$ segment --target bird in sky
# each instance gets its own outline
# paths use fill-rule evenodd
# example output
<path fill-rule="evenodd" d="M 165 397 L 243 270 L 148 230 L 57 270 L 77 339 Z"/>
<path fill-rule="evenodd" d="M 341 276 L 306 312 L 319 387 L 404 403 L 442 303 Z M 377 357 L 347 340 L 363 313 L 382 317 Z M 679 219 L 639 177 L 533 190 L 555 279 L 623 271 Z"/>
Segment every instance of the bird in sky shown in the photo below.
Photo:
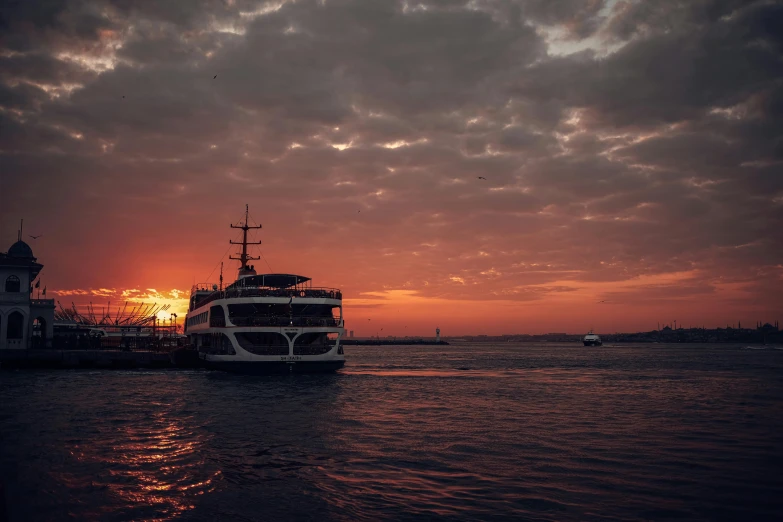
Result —
<path fill-rule="evenodd" d="M 35 236 L 31 235 L 28 237 L 34 238 L 32 239 L 37 239 L 43 236 L 41 235 L 39 235 Z"/>
<path fill-rule="evenodd" d="M 216 79 L 217 75 L 216 75 L 212 78 L 215 79 Z"/>
<path fill-rule="evenodd" d="M 123 94 L 122 98 L 124 99 L 125 97 Z"/>
<path fill-rule="evenodd" d="M 603 303 L 606 301 L 604 300 L 600 300 L 602 301 L 598 301 L 598 303 Z"/>
<path fill-rule="evenodd" d="M 481 180 L 486 180 L 486 178 L 482 176 L 478 176 L 477 178 Z"/>

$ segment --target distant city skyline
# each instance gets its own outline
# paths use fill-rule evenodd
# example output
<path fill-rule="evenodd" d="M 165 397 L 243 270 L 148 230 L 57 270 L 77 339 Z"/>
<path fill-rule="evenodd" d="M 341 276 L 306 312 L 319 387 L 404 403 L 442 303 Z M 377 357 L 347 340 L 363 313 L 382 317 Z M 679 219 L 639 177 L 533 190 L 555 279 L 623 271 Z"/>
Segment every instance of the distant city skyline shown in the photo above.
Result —
<path fill-rule="evenodd" d="M 783 134 L 782 41 L 772 21 L 781 18 L 781 3 L 700 0 L 692 2 L 579 1 L 473 2 L 329 0 L 268 3 L 246 0 L 149 3 L 82 0 L 70 2 L 22 2 L 0 13 L 4 27 L 0 50 L 0 252 L 14 243 L 22 217 L 25 240 L 45 267 L 40 277 L 49 297 L 68 303 L 119 303 L 130 300 L 169 304 L 183 321 L 191 284 L 217 281 L 222 258 L 227 282 L 236 276 L 226 227 L 240 220 L 246 203 L 260 229 L 251 239 L 262 241 L 258 271 L 304 274 L 320 285 L 343 289 L 346 324 L 357 335 L 430 335 L 438 325 L 444 336 L 514 332 L 648 331 L 664 321 L 711 327 L 783 320 L 783 184 L 780 139 Z"/>

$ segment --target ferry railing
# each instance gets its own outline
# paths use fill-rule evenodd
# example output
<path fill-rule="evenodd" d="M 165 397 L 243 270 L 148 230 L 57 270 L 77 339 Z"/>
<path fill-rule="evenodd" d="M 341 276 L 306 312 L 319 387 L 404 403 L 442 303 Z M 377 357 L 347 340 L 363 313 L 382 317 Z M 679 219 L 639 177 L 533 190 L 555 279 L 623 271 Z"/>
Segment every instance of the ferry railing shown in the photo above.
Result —
<path fill-rule="evenodd" d="M 230 298 L 259 297 L 308 298 L 317 298 L 342 299 L 342 294 L 339 289 L 324 287 L 318 288 L 296 289 L 273 289 L 254 287 L 240 287 L 220 291 L 216 291 L 195 303 L 195 307 L 200 307 L 217 299 Z"/>
<path fill-rule="evenodd" d="M 338 327 L 342 324 L 340 319 L 324 317 L 286 316 L 243 316 L 239 317 L 230 317 L 229 320 L 235 326 L 243 326 L 247 327 L 260 326 L 285 326 L 308 327 Z"/>

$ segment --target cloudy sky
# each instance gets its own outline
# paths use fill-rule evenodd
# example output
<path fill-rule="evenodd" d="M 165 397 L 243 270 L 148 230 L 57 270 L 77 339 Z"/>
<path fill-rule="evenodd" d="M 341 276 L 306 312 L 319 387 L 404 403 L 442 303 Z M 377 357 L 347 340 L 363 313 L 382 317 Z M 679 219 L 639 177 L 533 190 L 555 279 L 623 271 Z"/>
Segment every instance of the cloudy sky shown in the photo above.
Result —
<path fill-rule="evenodd" d="M 247 202 L 254 221 L 262 224 L 260 271 L 302 273 L 320 285 L 344 289 L 347 327 L 358 334 L 429 334 L 439 325 L 446 334 L 652 329 L 660 322 L 711 326 L 783 318 L 783 2 L 698 0 L 639 2 L 621 0 L 315 1 L 186 0 L 161 2 L 124 0 L 3 0 L 0 21 L 0 250 L 15 241 L 20 217 L 25 219 L 24 235 L 45 267 L 42 278 L 51 296 L 64 302 L 118 303 L 131 297 L 181 305 L 193 282 L 212 281 Z M 236 262 L 226 262 L 226 277 L 235 275 Z"/>

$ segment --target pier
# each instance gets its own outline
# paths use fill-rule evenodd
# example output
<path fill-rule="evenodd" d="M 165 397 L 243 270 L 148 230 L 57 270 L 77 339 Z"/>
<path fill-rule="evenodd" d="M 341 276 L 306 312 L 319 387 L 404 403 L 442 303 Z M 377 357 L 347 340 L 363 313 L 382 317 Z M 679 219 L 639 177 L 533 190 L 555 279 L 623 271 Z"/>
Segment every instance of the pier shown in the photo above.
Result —
<path fill-rule="evenodd" d="M 0 369 L 30 369 L 34 368 L 49 369 L 69 369 L 84 368 L 107 369 L 129 369 L 138 368 L 161 369 L 169 368 L 190 367 L 187 358 L 175 358 L 175 352 L 130 351 L 110 350 L 28 350 L 6 349 L 0 351 Z"/>

